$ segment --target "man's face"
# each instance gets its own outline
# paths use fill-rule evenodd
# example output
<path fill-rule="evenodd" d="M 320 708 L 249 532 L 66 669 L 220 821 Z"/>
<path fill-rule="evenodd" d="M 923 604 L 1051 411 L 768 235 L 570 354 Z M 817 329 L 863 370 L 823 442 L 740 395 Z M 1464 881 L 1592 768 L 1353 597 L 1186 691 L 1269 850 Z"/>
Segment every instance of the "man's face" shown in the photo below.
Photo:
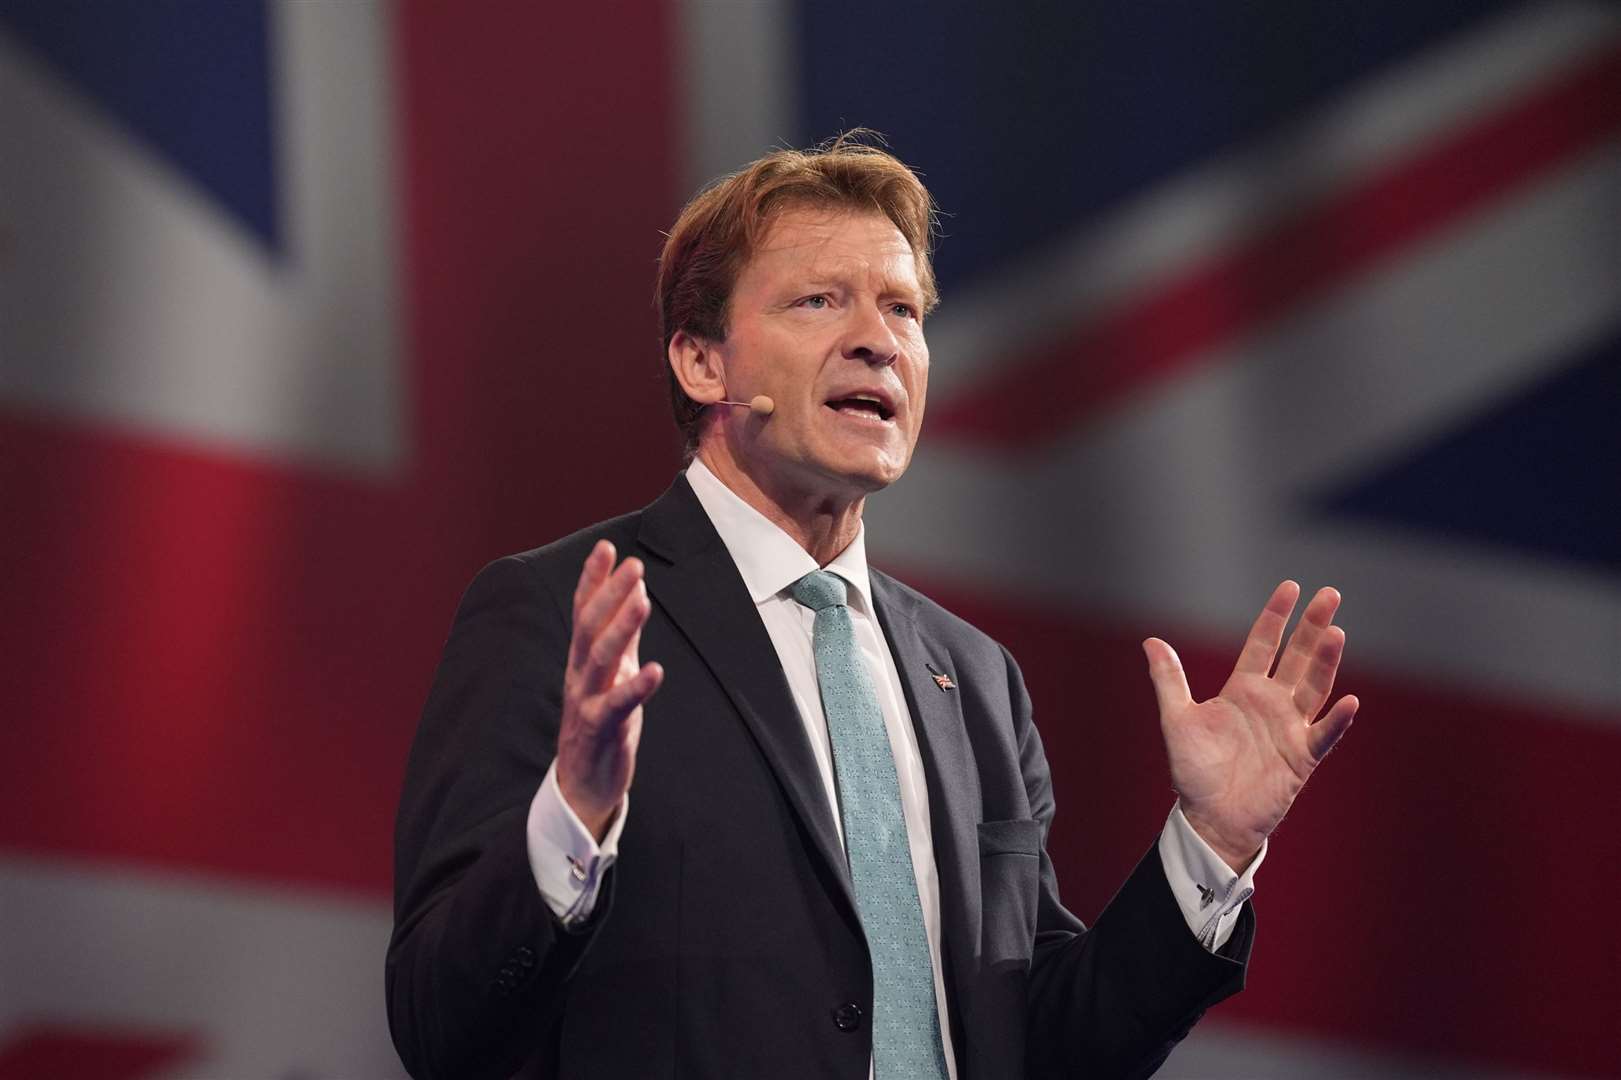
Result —
<path fill-rule="evenodd" d="M 901 232 L 882 214 L 808 208 L 782 211 L 739 276 L 730 301 L 727 340 L 719 346 L 728 392 L 745 400 L 763 392 L 776 402 L 775 412 L 763 422 L 727 423 L 722 433 L 739 463 L 761 483 L 801 494 L 856 498 L 889 485 L 906 470 L 919 434 L 925 407 L 929 358 L 921 321 L 923 296 L 913 252 Z"/>

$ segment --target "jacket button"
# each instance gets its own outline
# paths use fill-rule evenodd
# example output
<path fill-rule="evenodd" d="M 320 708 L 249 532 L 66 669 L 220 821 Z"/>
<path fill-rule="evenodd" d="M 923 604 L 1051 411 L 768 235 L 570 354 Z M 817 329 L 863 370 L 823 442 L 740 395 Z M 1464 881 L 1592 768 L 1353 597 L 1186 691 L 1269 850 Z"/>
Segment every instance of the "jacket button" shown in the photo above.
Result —
<path fill-rule="evenodd" d="M 833 1022 L 838 1029 L 845 1032 L 850 1032 L 859 1028 L 863 1013 L 861 1007 L 854 1003 L 845 1003 L 834 1009 L 832 1014 Z"/>
<path fill-rule="evenodd" d="M 528 946 L 521 946 L 514 952 L 514 958 L 522 969 L 527 970 L 535 966 L 536 960 L 534 952 Z"/>

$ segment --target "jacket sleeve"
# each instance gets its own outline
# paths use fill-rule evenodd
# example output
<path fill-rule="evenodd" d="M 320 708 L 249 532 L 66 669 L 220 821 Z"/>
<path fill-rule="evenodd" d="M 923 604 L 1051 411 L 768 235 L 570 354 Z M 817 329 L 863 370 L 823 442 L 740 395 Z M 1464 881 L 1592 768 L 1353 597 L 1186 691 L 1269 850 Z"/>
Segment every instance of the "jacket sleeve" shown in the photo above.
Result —
<path fill-rule="evenodd" d="M 1032 717 L 1031 704 L 1015 662 L 1005 651 L 1023 777 L 1033 816 L 1041 823 L 1042 842 L 1036 930 L 1028 988 L 1025 1072 L 1031 1077 L 1145 1077 L 1154 1073 L 1208 1007 L 1241 989 L 1255 921 L 1247 905 L 1228 944 L 1217 954 L 1208 953 L 1190 931 L 1165 878 L 1156 843 L 1152 845 L 1091 928 L 1062 906 L 1046 842 L 1055 811 L 1050 772 Z"/>
<path fill-rule="evenodd" d="M 507 1076 L 555 1036 L 564 986 L 611 908 L 611 870 L 589 924 L 566 930 L 546 905 L 534 880 L 526 852 L 527 811 L 555 752 L 561 705 L 561 685 L 570 629 L 565 609 L 531 564 L 516 556 L 494 562 L 478 575 L 462 599 L 413 744 L 395 826 L 395 921 L 384 973 L 392 1040 L 410 1074 L 415 1078 Z"/>

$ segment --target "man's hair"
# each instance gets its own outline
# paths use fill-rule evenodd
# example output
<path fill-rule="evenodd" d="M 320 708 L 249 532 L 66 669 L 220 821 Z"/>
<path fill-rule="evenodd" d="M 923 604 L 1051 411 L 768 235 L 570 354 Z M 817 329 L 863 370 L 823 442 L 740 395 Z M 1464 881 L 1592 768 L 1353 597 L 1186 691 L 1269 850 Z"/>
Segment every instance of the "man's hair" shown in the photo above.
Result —
<path fill-rule="evenodd" d="M 936 207 L 917 174 L 880 146 L 882 136 L 858 127 L 807 150 L 779 149 L 708 185 L 685 206 L 667 237 L 658 264 L 656 299 L 674 417 L 684 439 L 684 453 L 689 459 L 696 450 L 704 406 L 688 397 L 668 364 L 669 344 L 678 330 L 717 343 L 726 339 L 729 302 L 738 277 L 777 216 L 790 209 L 815 208 L 875 212 L 885 215 L 908 242 L 915 259 L 926 314 L 937 305 L 938 295 L 931 259 L 931 244 L 936 228 Z"/>

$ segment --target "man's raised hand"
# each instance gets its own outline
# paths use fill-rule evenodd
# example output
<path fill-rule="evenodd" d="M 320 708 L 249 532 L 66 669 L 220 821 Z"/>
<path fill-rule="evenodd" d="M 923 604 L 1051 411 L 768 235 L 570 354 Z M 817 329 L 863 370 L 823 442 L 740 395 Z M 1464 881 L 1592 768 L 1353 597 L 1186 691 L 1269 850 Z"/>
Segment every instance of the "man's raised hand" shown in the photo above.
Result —
<path fill-rule="evenodd" d="M 582 569 L 573 602 L 573 632 L 564 676 L 563 705 L 556 764 L 559 789 L 569 806 L 599 842 L 604 837 L 631 784 L 642 725 L 642 706 L 663 682 L 663 668 L 654 661 L 642 666 L 638 660 L 639 637 L 651 609 L 640 560 L 630 557 L 614 568 L 615 548 L 605 539 L 593 548 Z"/>
<path fill-rule="evenodd" d="M 1252 627 L 1233 672 L 1217 696 L 1199 703 L 1192 698 L 1180 660 L 1168 644 L 1155 637 L 1143 642 L 1155 691 L 1174 785 L 1185 817 L 1210 846 L 1237 871 L 1242 871 L 1286 812 L 1315 768 L 1349 728 L 1359 704 L 1355 696 L 1345 695 L 1318 719 L 1331 693 L 1345 644 L 1345 632 L 1332 622 L 1341 598 L 1333 588 L 1320 589 L 1308 605 L 1273 673 L 1284 629 L 1298 599 L 1299 585 L 1285 580 L 1275 590 Z"/>

